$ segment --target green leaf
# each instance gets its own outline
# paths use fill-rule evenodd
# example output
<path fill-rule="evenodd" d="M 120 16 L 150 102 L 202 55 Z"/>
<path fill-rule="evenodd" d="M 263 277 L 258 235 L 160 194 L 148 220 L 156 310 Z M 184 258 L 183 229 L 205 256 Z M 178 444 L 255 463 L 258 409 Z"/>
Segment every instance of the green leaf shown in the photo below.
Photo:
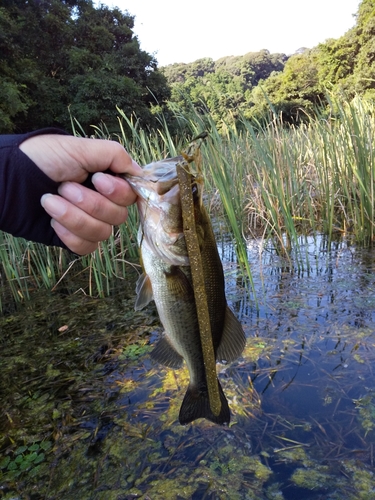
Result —
<path fill-rule="evenodd" d="M 24 471 L 31 467 L 31 463 L 29 461 L 25 461 L 21 463 L 19 469 L 22 471 Z"/>
<path fill-rule="evenodd" d="M 35 452 L 29 454 L 24 457 L 27 462 L 32 462 L 37 458 L 38 454 Z"/>
<path fill-rule="evenodd" d="M 14 453 L 16 455 L 22 454 L 23 453 L 28 449 L 27 446 L 20 446 L 19 449 L 18 447 Z"/>
<path fill-rule="evenodd" d="M 0 469 L 4 469 L 7 468 L 8 465 L 10 461 L 10 457 L 8 456 L 5 457 L 0 460 Z"/>
<path fill-rule="evenodd" d="M 40 453 L 36 458 L 34 461 L 34 465 L 35 464 L 41 463 L 45 458 L 45 454 L 44 453 Z"/>
<path fill-rule="evenodd" d="M 42 441 L 40 444 L 40 448 L 44 450 L 45 451 L 49 450 L 52 446 L 52 443 L 49 441 Z"/>
<path fill-rule="evenodd" d="M 22 471 L 18 469 L 14 470 L 12 470 L 8 472 L 6 476 L 7 480 L 13 480 L 19 476 L 21 475 Z"/>
<path fill-rule="evenodd" d="M 38 474 L 41 468 L 41 465 L 39 465 L 37 466 L 32 468 L 29 473 L 29 476 L 34 477 Z"/>
<path fill-rule="evenodd" d="M 11 461 L 8 466 L 8 470 L 11 471 L 18 469 L 18 467 L 17 463 L 16 463 L 13 461 Z"/>
<path fill-rule="evenodd" d="M 14 462 L 19 464 L 23 462 L 24 460 L 24 459 L 23 455 L 19 455 L 15 458 Z"/>

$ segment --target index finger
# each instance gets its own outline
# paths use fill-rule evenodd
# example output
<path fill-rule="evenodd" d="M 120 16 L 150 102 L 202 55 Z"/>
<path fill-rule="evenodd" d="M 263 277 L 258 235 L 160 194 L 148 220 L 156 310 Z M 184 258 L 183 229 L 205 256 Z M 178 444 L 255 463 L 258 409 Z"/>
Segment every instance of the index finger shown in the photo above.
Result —
<path fill-rule="evenodd" d="M 81 157 L 77 157 L 77 161 L 81 162 L 81 166 L 88 172 L 93 173 L 103 171 L 109 169 L 117 174 L 128 173 L 132 175 L 138 175 L 142 170 L 131 158 L 127 151 L 117 142 L 108 140 L 75 138 L 75 139 L 83 141 L 81 145 L 83 149 Z M 83 157 L 85 161 L 84 165 L 82 161 Z"/>
<path fill-rule="evenodd" d="M 132 175 L 139 175 L 140 169 L 127 152 L 118 142 L 107 140 L 83 138 L 57 134 L 42 134 L 25 139 L 19 147 L 46 175 L 56 182 L 73 181 L 81 183 L 86 180 L 88 174 L 108 170 L 118 174 L 128 173 Z"/>

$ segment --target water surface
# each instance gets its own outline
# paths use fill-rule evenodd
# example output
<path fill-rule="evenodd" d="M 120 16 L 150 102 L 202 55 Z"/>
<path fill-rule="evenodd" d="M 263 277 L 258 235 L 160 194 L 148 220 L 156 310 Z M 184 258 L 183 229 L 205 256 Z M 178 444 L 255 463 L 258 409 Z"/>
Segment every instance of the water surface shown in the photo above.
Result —
<path fill-rule="evenodd" d="M 112 296 L 106 299 L 94 299 L 74 292 L 78 286 L 53 293 L 36 292 L 32 301 L 17 308 L 10 305 L 1 320 L 1 345 L 0 498 L 65 499 L 227 499 L 343 500 L 375 498 L 374 452 L 375 402 L 375 305 L 374 252 L 353 247 L 343 240 L 328 245 L 322 238 L 303 240 L 300 253 L 291 260 L 280 257 L 272 246 L 263 247 L 261 241 L 249 241 L 248 249 L 257 296 L 256 304 L 238 270 L 233 246 L 224 238 L 217 243 L 224 263 L 228 301 L 243 324 L 248 340 L 243 357 L 229 366 L 219 365 L 221 383 L 231 406 L 232 420 L 230 427 L 220 427 L 202 420 L 187 426 L 178 425 L 178 412 L 189 380 L 185 369 L 175 371 L 163 368 L 150 360 L 149 353 L 161 330 L 154 306 L 138 313 L 133 312 L 135 272 L 115 287 Z"/>

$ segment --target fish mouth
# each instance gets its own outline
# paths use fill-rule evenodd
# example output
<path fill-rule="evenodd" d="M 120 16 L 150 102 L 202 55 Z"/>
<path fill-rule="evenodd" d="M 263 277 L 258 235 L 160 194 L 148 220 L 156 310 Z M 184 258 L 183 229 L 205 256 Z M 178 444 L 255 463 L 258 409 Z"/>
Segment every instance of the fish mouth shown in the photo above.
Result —
<path fill-rule="evenodd" d="M 141 173 L 135 176 L 127 174 L 123 175 L 138 196 L 137 204 L 141 223 L 138 240 L 146 243 L 153 253 L 162 259 L 177 265 L 187 265 L 188 261 L 186 256 L 176 255 L 176 247 L 183 236 L 183 227 L 181 210 L 180 189 L 176 166 L 183 157 L 176 157 L 151 163 L 143 167 Z"/>
<path fill-rule="evenodd" d="M 138 196 L 152 206 L 154 210 L 159 211 L 164 202 L 173 205 L 180 205 L 180 189 L 177 168 L 178 163 L 185 161 L 181 155 L 176 157 L 165 159 L 145 165 L 142 169 L 142 174 L 136 176 L 128 174 L 123 174 L 123 176 L 129 183 Z M 199 172 L 196 176 L 191 172 L 193 180 L 196 184 L 202 186 L 197 190 L 200 194 L 203 184 L 203 177 Z"/>
<path fill-rule="evenodd" d="M 176 167 L 177 163 L 184 159 L 180 156 L 175 158 L 165 159 L 157 162 L 153 162 L 143 167 L 143 171 L 142 174 L 137 176 L 126 174 L 124 176 L 139 197 L 153 204 L 160 203 L 160 198 L 169 193 L 168 203 L 177 204 L 178 200 L 174 200 L 176 194 L 178 195 L 179 189 L 174 189 L 178 184 L 178 179 Z"/>

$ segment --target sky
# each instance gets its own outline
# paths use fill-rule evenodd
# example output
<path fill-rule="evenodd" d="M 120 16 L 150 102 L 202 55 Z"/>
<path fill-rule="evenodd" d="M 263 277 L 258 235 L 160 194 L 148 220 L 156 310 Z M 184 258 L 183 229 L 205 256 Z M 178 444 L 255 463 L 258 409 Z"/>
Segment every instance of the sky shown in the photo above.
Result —
<path fill-rule="evenodd" d="M 273 53 L 277 52 L 289 55 L 304 47 L 311 48 L 330 38 L 338 38 L 355 25 L 355 16 L 361 0 L 229 0 L 220 2 L 211 0 L 188 0 L 183 2 L 175 0 L 101 0 L 93 3 L 100 3 L 126 11 L 135 17 L 134 32 L 138 37 L 142 49 L 156 57 L 159 66 L 175 63 L 188 63 L 207 56 L 215 60 L 227 56 L 235 56 L 266 49 Z"/>

